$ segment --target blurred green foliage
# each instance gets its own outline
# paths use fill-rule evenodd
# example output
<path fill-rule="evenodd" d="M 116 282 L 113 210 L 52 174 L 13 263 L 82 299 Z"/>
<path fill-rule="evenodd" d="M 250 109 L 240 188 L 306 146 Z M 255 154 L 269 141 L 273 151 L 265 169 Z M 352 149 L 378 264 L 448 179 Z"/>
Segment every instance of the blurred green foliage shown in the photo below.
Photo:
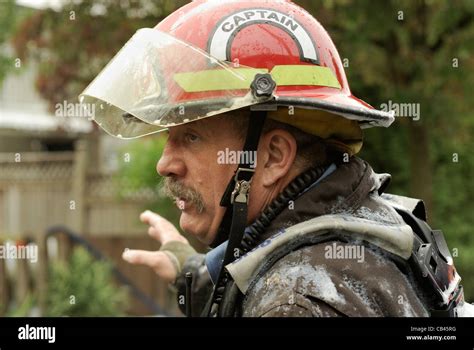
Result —
<path fill-rule="evenodd" d="M 36 305 L 36 301 L 35 297 L 31 294 L 28 294 L 24 299 L 19 305 L 14 305 L 8 310 L 4 316 L 5 317 L 31 317 L 31 314 L 32 310 Z"/>
<path fill-rule="evenodd" d="M 125 312 L 127 300 L 127 295 L 124 289 L 118 287 L 114 283 L 111 271 L 111 267 L 108 263 L 101 261 L 96 261 L 84 248 L 76 247 L 68 262 L 56 262 L 50 266 L 47 308 L 44 316 L 123 316 Z"/>
<path fill-rule="evenodd" d="M 161 157 L 166 141 L 166 137 L 159 135 L 154 135 L 143 138 L 139 141 L 130 142 L 123 149 L 122 156 L 128 160 L 119 162 L 120 166 L 116 179 L 121 185 L 118 187 L 123 189 L 120 194 L 122 197 L 126 197 L 134 192 L 145 190 L 153 191 L 155 200 L 143 209 L 147 209 L 158 212 L 169 220 L 176 224 L 178 223 L 179 213 L 173 201 L 161 194 L 161 182 L 162 178 L 157 174 L 156 167 L 157 162 Z"/>
<path fill-rule="evenodd" d="M 65 0 L 61 12 L 50 9 L 35 12 L 20 24 L 12 38 L 11 42 L 15 49 L 17 56 L 23 60 L 36 59 L 39 63 L 39 69 L 36 86 L 41 96 L 47 100 L 52 111 L 56 104 L 66 101 L 77 102 L 79 94 L 93 79 L 135 32 L 138 28 L 153 27 L 168 14 L 187 2 L 182 0 L 162 0 L 151 2 L 147 0 L 128 0 L 124 1 L 96 0 L 92 1 L 88 0 Z"/>
<path fill-rule="evenodd" d="M 18 24 L 31 15 L 33 11 L 32 9 L 20 7 L 15 5 L 15 0 L 1 0 L 0 3 L 0 84 L 8 74 L 13 72 L 20 73 L 19 69 L 15 69 L 17 63 L 14 59 L 18 58 L 14 55 L 15 51 L 11 48 L 12 44 L 11 40 L 12 36 L 17 30 Z"/>
<path fill-rule="evenodd" d="M 0 45 L 4 45 L 8 38 L 11 33 L 14 21 L 14 17 L 13 15 L 15 6 L 13 0 L 8 0 L 0 5 Z M 0 52 L 0 82 L 3 80 L 8 70 L 13 66 L 12 61 L 12 57 L 7 53 L 5 47 Z"/>

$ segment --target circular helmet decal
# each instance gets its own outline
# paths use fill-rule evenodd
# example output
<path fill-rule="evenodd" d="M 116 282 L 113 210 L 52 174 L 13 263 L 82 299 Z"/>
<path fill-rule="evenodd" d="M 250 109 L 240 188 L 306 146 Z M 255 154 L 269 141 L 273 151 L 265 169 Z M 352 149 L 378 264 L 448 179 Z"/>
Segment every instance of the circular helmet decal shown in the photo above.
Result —
<path fill-rule="evenodd" d="M 276 27 L 286 32 L 293 40 L 298 48 L 300 59 L 302 61 L 310 62 L 314 64 L 319 64 L 319 56 L 314 41 L 306 29 L 290 15 L 271 9 L 250 8 L 239 11 L 224 18 L 220 21 L 211 35 L 208 44 L 208 52 L 215 58 L 226 61 L 231 61 L 231 50 L 233 41 L 239 32 L 252 25 L 259 24 L 264 24 Z"/>

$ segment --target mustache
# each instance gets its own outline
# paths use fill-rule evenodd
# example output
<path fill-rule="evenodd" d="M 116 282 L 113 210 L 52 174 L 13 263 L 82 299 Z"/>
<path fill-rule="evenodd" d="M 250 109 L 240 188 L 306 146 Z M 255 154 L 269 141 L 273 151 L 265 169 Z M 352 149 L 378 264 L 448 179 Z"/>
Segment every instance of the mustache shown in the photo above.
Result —
<path fill-rule="evenodd" d="M 202 197 L 200 193 L 195 189 L 184 185 L 170 177 L 166 177 L 162 183 L 161 193 L 166 196 L 174 200 L 181 199 L 189 203 L 194 206 L 199 214 L 204 211 L 204 202 Z"/>

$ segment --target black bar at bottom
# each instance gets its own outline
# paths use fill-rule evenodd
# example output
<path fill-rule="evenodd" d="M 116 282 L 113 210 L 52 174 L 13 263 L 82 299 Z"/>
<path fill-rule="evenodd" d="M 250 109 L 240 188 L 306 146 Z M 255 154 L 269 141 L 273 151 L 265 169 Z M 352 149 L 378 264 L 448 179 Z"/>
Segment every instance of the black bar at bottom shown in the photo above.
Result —
<path fill-rule="evenodd" d="M 175 337 L 218 336 L 268 336 L 272 337 L 287 336 L 310 336 L 325 342 L 330 341 L 333 346 L 345 341 L 350 344 L 377 344 L 380 350 L 392 345 L 401 345 L 405 348 L 440 347 L 447 349 L 474 349 L 474 318 L 444 319 L 386 318 L 381 319 L 371 318 L 286 319 L 249 319 L 175 318 L 150 317 L 142 318 L 131 317 L 117 318 L 65 318 L 0 318 L 0 350 L 37 347 L 76 348 L 76 346 L 91 346 L 103 339 L 108 345 L 119 344 L 145 345 L 144 341 L 161 346 L 162 337 L 171 336 Z M 54 342 L 52 337 L 53 330 L 54 326 Z"/>

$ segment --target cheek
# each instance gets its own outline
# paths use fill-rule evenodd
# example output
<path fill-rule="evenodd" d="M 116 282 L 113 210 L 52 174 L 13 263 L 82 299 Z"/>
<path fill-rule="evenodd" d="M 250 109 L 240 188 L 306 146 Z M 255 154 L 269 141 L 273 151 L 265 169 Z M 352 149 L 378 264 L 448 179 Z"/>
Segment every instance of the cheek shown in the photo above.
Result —
<path fill-rule="evenodd" d="M 217 162 L 215 157 L 211 159 L 198 159 L 192 164 L 188 164 L 188 181 L 197 191 L 201 195 L 204 205 L 205 210 L 201 215 L 203 220 L 205 216 L 213 217 L 220 205 L 220 201 L 227 185 L 227 182 L 233 172 L 229 174 L 228 169 L 223 169 L 222 165 L 212 164 Z"/>
<path fill-rule="evenodd" d="M 215 171 L 210 173 L 206 181 L 208 185 L 207 187 L 208 191 L 207 190 L 208 195 L 205 201 L 206 201 L 209 206 L 209 210 L 214 216 L 220 207 L 221 198 L 226 188 L 228 179 L 230 179 L 230 175 L 226 172 L 219 173 L 218 171 L 223 169 L 215 169 Z"/>
<path fill-rule="evenodd" d="M 220 204 L 220 202 L 221 198 L 225 191 L 228 185 L 230 180 L 233 178 L 235 170 L 236 170 L 236 165 L 219 165 L 216 170 L 215 181 L 215 190 L 217 199 Z"/>

